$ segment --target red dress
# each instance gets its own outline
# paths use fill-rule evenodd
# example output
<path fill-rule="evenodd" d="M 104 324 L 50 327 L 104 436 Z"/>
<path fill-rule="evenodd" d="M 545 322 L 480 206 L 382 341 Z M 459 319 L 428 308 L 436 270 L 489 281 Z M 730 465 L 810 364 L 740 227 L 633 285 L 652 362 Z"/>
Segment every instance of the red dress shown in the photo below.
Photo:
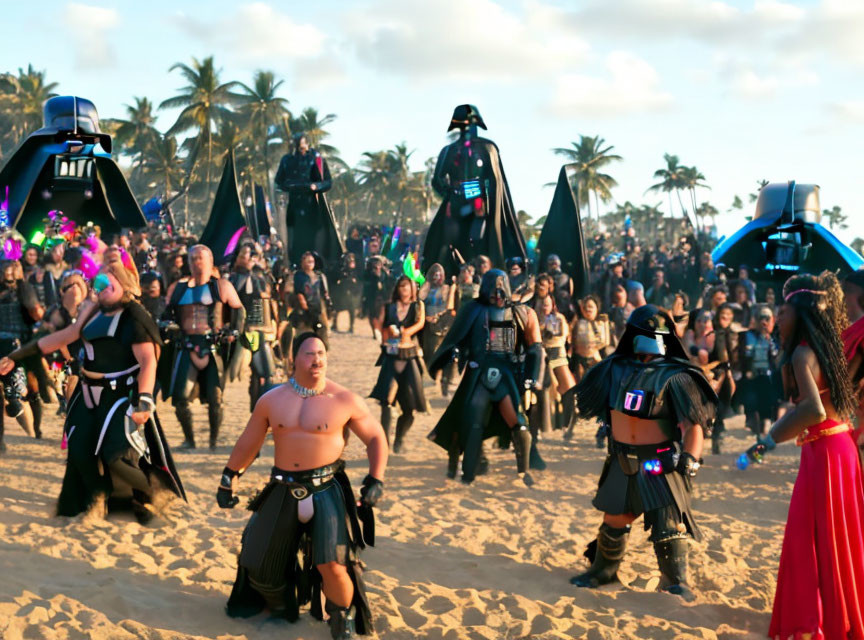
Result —
<path fill-rule="evenodd" d="M 864 640 L 864 487 L 857 447 L 850 430 L 814 437 L 843 424 L 830 419 L 806 429 L 811 438 L 802 445 L 800 466 L 792 494 L 784 537 L 769 637 L 799 640 L 809 634 L 812 640 Z"/>

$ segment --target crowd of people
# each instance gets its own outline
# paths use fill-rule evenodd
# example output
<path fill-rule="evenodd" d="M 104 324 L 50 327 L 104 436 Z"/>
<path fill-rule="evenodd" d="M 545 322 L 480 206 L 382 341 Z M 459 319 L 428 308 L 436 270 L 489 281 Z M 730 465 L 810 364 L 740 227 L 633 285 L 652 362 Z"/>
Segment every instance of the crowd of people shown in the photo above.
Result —
<path fill-rule="evenodd" d="M 185 499 L 182 481 L 155 409 L 158 394 L 171 401 L 185 439 L 174 448 L 197 448 L 191 402 L 207 404 L 210 449 L 219 445 L 225 384 L 248 376 L 251 418 L 219 479 L 218 506 L 232 508 L 239 479 L 257 455 L 268 429 L 274 434 L 275 462 L 269 485 L 253 500 L 228 614 L 247 617 L 265 609 L 292 620 L 311 601 L 313 616 L 329 616 L 334 639 L 372 630 L 358 553 L 374 541 L 372 508 L 381 496 L 388 453 L 404 453 L 416 414 L 430 412 L 430 388 L 450 402 L 428 437 L 447 453 L 446 475 L 468 484 L 489 471 L 486 443 L 514 451 L 516 472 L 528 487 L 546 466 L 540 451 L 543 438 L 572 439 L 580 419 L 597 421 L 596 441 L 608 453 L 594 502 L 604 521 L 586 553 L 592 565 L 570 581 L 587 589 L 617 580 L 632 522 L 643 513 L 666 591 L 691 600 L 695 595 L 687 573 L 686 539 L 701 536 L 689 497 L 702 459 L 703 438 L 720 455 L 728 419 L 741 412 L 755 440 L 747 459 L 760 462 L 780 442 L 797 438 L 803 454 L 785 535 L 771 635 L 778 638 L 826 628 L 825 637 L 864 637 L 861 603 L 864 580 L 864 496 L 852 418 L 862 415 L 861 382 L 864 372 L 864 277 L 857 271 L 840 283 L 832 274 L 793 276 L 782 288 L 755 284 L 745 266 L 733 274 L 715 268 L 692 236 L 645 251 L 631 234 L 594 238 L 589 254 L 590 291 L 579 291 L 555 254 L 536 266 L 517 256 L 500 265 L 480 254 L 449 276 L 443 264 L 431 263 L 420 278 L 402 265 L 417 250 L 418 237 L 391 244 L 381 229 L 355 227 L 339 264 L 327 265 L 312 251 L 287 261 L 278 237 L 246 238 L 223 265 L 195 237 L 157 225 L 104 239 L 96 226 L 61 232 L 48 225 L 43 243 L 21 246 L 20 258 L 3 261 L 0 288 L 0 366 L 5 418 L 15 418 L 30 436 L 41 438 L 44 404 L 55 404 L 65 419 L 62 437 L 68 455 L 57 514 L 75 516 L 105 497 L 106 508 L 130 508 L 143 523 L 158 513 L 164 492 Z M 381 408 L 377 420 L 362 399 L 325 377 L 329 342 L 344 312 L 351 334 L 357 318 L 366 318 L 380 350 L 378 380 L 368 394 Z M 347 430 L 355 433 L 368 448 L 369 470 L 357 504 L 340 460 Z M 306 563 L 298 566 L 290 559 L 305 548 Z"/>

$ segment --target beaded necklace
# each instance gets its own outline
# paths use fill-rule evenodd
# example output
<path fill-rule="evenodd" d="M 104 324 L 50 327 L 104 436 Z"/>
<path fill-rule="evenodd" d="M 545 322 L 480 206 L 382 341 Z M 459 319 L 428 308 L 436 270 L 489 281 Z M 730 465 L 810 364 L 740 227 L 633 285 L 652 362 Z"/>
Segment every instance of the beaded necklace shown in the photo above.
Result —
<path fill-rule="evenodd" d="M 296 393 L 302 397 L 300 398 L 307 398 L 317 396 L 321 394 L 323 390 L 319 390 L 307 388 L 297 383 L 294 377 L 290 377 L 288 381 Z"/>

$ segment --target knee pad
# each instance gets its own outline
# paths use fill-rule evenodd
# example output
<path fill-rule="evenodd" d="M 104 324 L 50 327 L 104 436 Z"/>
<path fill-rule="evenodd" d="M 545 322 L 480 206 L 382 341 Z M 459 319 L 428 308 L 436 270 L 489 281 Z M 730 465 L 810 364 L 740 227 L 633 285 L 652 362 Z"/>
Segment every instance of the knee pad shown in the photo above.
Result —
<path fill-rule="evenodd" d="M 12 418 L 16 418 L 23 413 L 24 409 L 23 403 L 20 397 L 7 397 L 7 404 L 5 409 L 6 415 Z"/>

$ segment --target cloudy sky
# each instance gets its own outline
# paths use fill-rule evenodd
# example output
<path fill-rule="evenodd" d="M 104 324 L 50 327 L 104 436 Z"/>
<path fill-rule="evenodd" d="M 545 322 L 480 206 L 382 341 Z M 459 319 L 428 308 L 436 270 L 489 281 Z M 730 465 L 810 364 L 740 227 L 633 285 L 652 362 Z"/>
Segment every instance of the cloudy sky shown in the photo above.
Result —
<path fill-rule="evenodd" d="M 397 0 L 227 2 L 222 0 L 77 2 L 5 2 L 0 58 L 8 71 L 31 63 L 60 83 L 60 91 L 93 99 L 103 117 L 118 116 L 134 96 L 147 96 L 157 104 L 183 86 L 179 74 L 167 72 L 172 63 L 213 54 L 223 78 L 249 82 L 255 69 L 271 69 L 285 80 L 283 95 L 295 110 L 309 105 L 337 116 L 331 141 L 352 164 L 365 152 L 408 142 L 417 169 L 444 144 L 452 107 L 462 102 L 476 103 L 489 127 L 488 135 L 499 144 L 516 206 L 537 217 L 547 211 L 553 190 L 542 185 L 555 180 L 561 161 L 550 148 L 568 145 L 582 134 L 603 136 L 625 160 L 609 170 L 619 181 L 614 200 L 665 204 L 663 197 L 644 193 L 667 151 L 700 168 L 712 189 L 698 193 L 725 213 L 734 195 L 754 192 L 757 180 L 815 182 L 822 186 L 822 207 L 841 205 L 851 219 L 849 234 L 864 235 L 859 169 L 864 130 L 864 1 L 838 0 L 792 2 L 719 0 L 429 0 L 414 3 Z M 722 227 L 728 232 L 742 219 L 730 213 Z M 173 122 L 168 112 L 158 122 L 163 130 Z"/>

